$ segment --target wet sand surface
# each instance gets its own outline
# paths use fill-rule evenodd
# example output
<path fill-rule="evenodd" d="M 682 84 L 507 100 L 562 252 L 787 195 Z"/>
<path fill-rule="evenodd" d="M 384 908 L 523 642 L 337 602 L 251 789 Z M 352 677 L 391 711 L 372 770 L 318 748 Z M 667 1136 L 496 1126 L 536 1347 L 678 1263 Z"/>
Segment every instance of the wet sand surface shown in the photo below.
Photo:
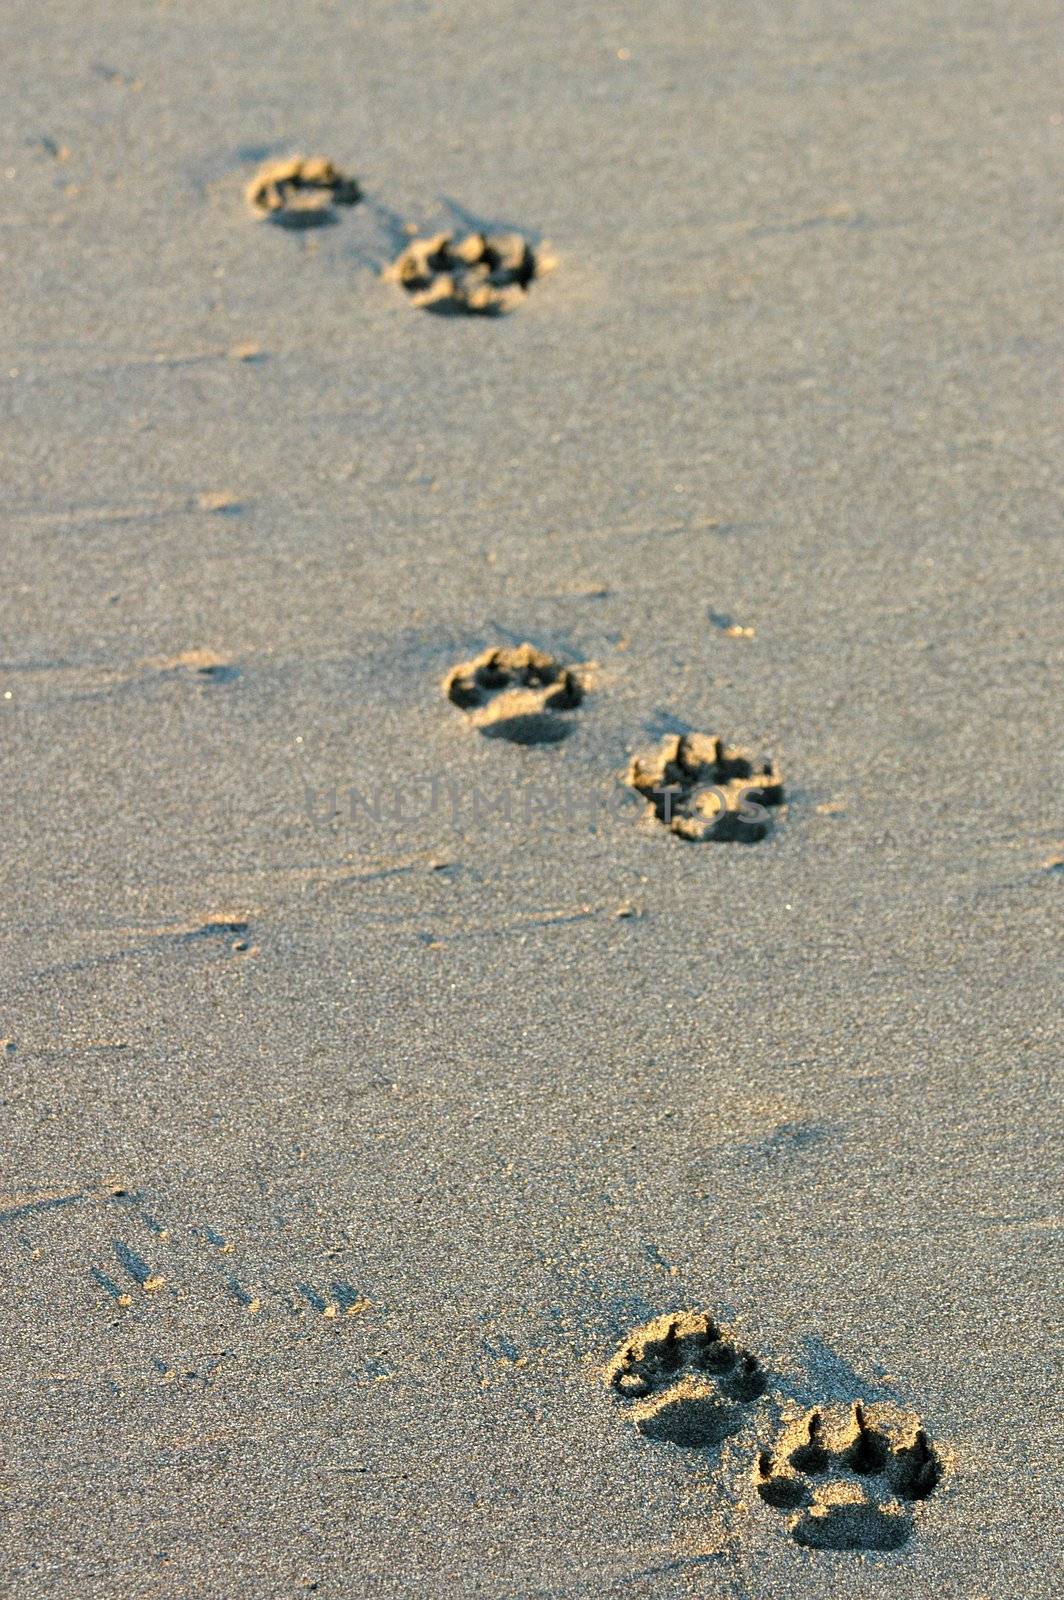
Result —
<path fill-rule="evenodd" d="M 1051 4 L 850 6 L 364 4 L 51 4 L 0 16 L 2 197 L 0 710 L 3 758 L 0 1572 L 13 1595 L 739 1597 L 1050 1597 L 1058 1582 L 1060 939 L 1064 869 L 1061 745 L 1059 23 Z M 898 1548 L 809 1549 L 756 1485 L 754 1461 L 795 1415 L 858 1402 L 923 1423 L 943 1468 Z M 787 806 L 759 843 L 690 843 L 641 818 L 622 777 L 633 754 L 694 731 L 779 758 Z M 653 1317 L 699 1311 L 758 1359 L 764 1393 L 714 1401 L 736 1431 L 690 1444 L 635 1425 L 605 1367 Z M 559 261 L 505 317 L 427 316 L 381 275 L 411 236 L 519 233 Z M 583 674 L 562 738 L 495 739 L 439 687 L 454 665 L 527 642 Z M 243 190 L 264 161 L 325 153 L 364 191 L 326 227 L 289 229 L 251 216 Z"/>

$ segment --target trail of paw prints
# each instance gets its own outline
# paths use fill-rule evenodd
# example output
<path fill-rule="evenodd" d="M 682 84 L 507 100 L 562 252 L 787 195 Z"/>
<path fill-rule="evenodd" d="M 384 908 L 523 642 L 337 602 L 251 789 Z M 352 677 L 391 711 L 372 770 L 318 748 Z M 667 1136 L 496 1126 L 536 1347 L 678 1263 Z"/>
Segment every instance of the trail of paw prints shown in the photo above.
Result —
<path fill-rule="evenodd" d="M 515 648 L 490 648 L 473 660 L 456 665 L 445 677 L 442 690 L 449 701 L 465 712 L 471 724 L 485 737 L 502 738 L 523 745 L 554 743 L 565 739 L 574 729 L 570 714 L 582 704 L 585 690 L 577 671 L 525 643 Z"/>
<path fill-rule="evenodd" d="M 707 1312 L 686 1311 L 660 1316 L 632 1333 L 605 1368 L 605 1378 L 628 1418 L 644 1438 L 692 1449 L 714 1448 L 741 1429 L 768 1385 L 757 1357 L 734 1342 Z"/>
<path fill-rule="evenodd" d="M 813 1410 L 788 1426 L 773 1446 L 759 1451 L 754 1468 L 754 1483 L 763 1504 L 786 1515 L 788 1532 L 798 1545 L 817 1550 L 848 1551 L 885 1551 L 901 1549 L 914 1533 L 916 1506 L 933 1494 L 943 1475 L 943 1464 L 926 1430 L 915 1417 L 900 1415 L 888 1407 L 867 1408 L 856 1402 L 849 1413 L 835 1409 Z"/>
<path fill-rule="evenodd" d="M 420 237 L 414 224 L 401 227 L 409 242 L 383 273 L 385 280 L 402 286 L 413 306 L 439 315 L 499 317 L 514 311 L 526 299 L 531 283 L 552 271 L 558 260 L 547 243 L 535 244 L 519 232 L 485 232 L 476 227 L 459 236 L 451 231 Z M 340 170 L 328 157 L 293 155 L 266 163 L 245 186 L 245 200 L 254 217 L 292 231 L 330 226 L 339 220 L 337 207 L 352 207 L 362 200 L 394 226 L 399 220 L 390 208 L 366 195 L 357 178 Z"/>

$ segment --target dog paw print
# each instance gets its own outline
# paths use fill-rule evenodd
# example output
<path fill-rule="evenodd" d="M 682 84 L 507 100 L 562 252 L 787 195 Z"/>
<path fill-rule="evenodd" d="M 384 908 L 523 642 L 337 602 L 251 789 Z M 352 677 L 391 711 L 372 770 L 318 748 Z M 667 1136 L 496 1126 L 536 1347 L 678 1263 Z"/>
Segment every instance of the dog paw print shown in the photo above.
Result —
<path fill-rule="evenodd" d="M 336 220 L 334 206 L 353 205 L 361 199 L 361 190 L 357 180 L 339 171 L 327 157 L 317 156 L 307 158 L 295 155 L 264 166 L 247 186 L 246 197 L 251 210 L 259 217 L 285 227 L 297 229 L 326 225 Z"/>
<path fill-rule="evenodd" d="M 753 842 L 764 838 L 772 826 L 771 810 L 784 802 L 783 776 L 772 759 L 756 758 L 740 748 L 729 748 L 716 736 L 695 733 L 667 736 L 657 750 L 632 757 L 624 781 L 647 800 L 645 816 L 651 826 L 662 825 L 684 840 L 699 842 L 707 840 Z"/>
<path fill-rule="evenodd" d="M 758 1495 L 769 1507 L 788 1514 L 788 1531 L 798 1545 L 824 1550 L 894 1550 L 906 1545 L 914 1530 L 913 1506 L 931 1496 L 941 1479 L 943 1467 L 926 1431 L 915 1419 L 872 1417 L 858 1402 L 848 1415 L 813 1409 L 783 1434 L 775 1447 L 758 1453 L 754 1475 Z"/>
<path fill-rule="evenodd" d="M 473 726 L 484 735 L 526 745 L 559 742 L 570 734 L 574 726 L 569 716 L 582 702 L 584 690 L 576 671 L 526 643 L 512 649 L 490 648 L 471 661 L 454 666 L 443 682 L 444 696 L 466 713 Z"/>
<path fill-rule="evenodd" d="M 553 268 L 554 259 L 543 247 L 537 251 L 519 234 L 490 235 L 474 232 L 457 239 L 450 232 L 412 240 L 384 275 L 407 291 L 414 306 L 440 314 L 500 315 L 512 311 L 524 300 L 531 282 Z"/>
<path fill-rule="evenodd" d="M 756 1357 L 733 1342 L 708 1313 L 684 1312 L 656 1318 L 629 1337 L 605 1369 L 606 1380 L 637 1430 L 647 1438 L 693 1449 L 715 1447 L 742 1427 L 752 1405 L 767 1389 L 767 1379 Z"/>

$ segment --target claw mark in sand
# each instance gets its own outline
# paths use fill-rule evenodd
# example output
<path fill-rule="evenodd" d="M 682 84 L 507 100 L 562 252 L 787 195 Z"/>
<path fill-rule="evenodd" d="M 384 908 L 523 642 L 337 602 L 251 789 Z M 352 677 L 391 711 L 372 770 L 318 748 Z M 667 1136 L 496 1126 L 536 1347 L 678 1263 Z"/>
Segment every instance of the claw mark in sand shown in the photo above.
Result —
<path fill-rule="evenodd" d="M 116 1304 L 124 1309 L 132 1306 L 132 1297 L 127 1291 L 123 1291 L 113 1279 L 101 1269 L 94 1265 L 90 1269 L 92 1277 L 106 1292 Z"/>
<path fill-rule="evenodd" d="M 632 1333 L 605 1368 L 604 1377 L 639 1432 L 650 1439 L 693 1449 L 715 1447 L 743 1426 L 750 1408 L 767 1389 L 767 1379 L 755 1355 L 735 1344 L 708 1313 L 687 1311 L 659 1317 Z"/>
<path fill-rule="evenodd" d="M 154 1293 L 165 1285 L 165 1277 L 154 1273 L 147 1262 L 121 1240 L 115 1240 L 113 1246 L 115 1255 L 119 1262 L 130 1277 L 145 1293 Z"/>
<path fill-rule="evenodd" d="M 348 1283 L 334 1280 L 329 1286 L 329 1298 L 325 1298 L 309 1283 L 304 1282 L 297 1285 L 300 1294 L 324 1318 L 333 1319 L 339 1316 L 353 1317 L 368 1309 L 372 1303 L 368 1298 L 360 1296 Z"/>
<path fill-rule="evenodd" d="M 790 1425 L 773 1448 L 760 1450 L 754 1467 L 754 1484 L 764 1504 L 788 1514 L 788 1532 L 799 1545 L 821 1550 L 895 1550 L 906 1544 L 914 1529 L 913 1506 L 932 1495 L 943 1475 L 942 1463 L 926 1431 L 915 1417 L 896 1414 L 891 1407 L 875 1407 L 871 1412 L 857 1402 L 850 1413 L 815 1409 Z"/>
<path fill-rule="evenodd" d="M 708 619 L 713 626 L 727 637 L 739 639 L 752 639 L 756 637 L 756 631 L 754 627 L 740 624 L 728 614 L 715 611 L 711 609 L 708 613 Z"/>
<path fill-rule="evenodd" d="M 229 1275 L 226 1280 L 227 1289 L 243 1308 L 250 1314 L 256 1314 L 262 1309 L 262 1302 L 261 1298 L 252 1294 L 244 1288 L 235 1276 Z"/>
<path fill-rule="evenodd" d="M 514 648 L 490 648 L 471 661 L 456 665 L 443 681 L 443 691 L 448 700 L 466 712 L 472 725 L 483 735 L 526 745 L 560 742 L 573 731 L 573 724 L 566 715 L 581 705 L 585 689 L 574 668 L 566 666 L 527 643 Z"/>

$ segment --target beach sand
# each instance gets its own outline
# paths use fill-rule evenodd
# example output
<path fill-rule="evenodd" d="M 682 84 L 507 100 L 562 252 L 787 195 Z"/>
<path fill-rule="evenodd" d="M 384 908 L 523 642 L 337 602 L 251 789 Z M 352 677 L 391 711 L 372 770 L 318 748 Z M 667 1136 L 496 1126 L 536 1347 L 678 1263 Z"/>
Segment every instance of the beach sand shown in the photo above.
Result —
<path fill-rule="evenodd" d="M 0 16 L 2 693 L 0 1567 L 7 1593 L 87 1600 L 164 1596 L 710 1597 L 1031 1600 L 1059 1593 L 1060 936 L 1064 872 L 1061 747 L 1059 17 L 1045 0 L 990 11 L 943 0 L 896 6 L 584 5 L 157 3 L 44 1 Z M 755 1467 L 812 1408 L 842 1429 L 854 1403 L 930 1436 L 941 1476 L 925 1498 L 857 1518 L 904 1535 L 886 1550 L 810 1548 Z M 760 842 L 691 842 L 644 818 L 622 779 L 632 756 L 693 731 L 778 759 L 787 801 Z M 517 232 L 558 261 L 504 317 L 431 316 L 382 275 L 411 235 Z M 583 695 L 548 736 L 518 744 L 441 693 L 453 666 L 527 641 L 578 673 Z M 656 1423 L 663 1367 L 642 1399 L 610 1386 L 645 1324 L 670 1313 L 753 1355 L 763 1392 L 722 1398 L 724 1379 L 682 1369 L 701 1431 Z M 363 192 L 315 229 L 254 218 L 243 193 L 262 163 L 296 153 L 328 156 Z M 843 1497 L 887 1482 L 840 1469 Z"/>

